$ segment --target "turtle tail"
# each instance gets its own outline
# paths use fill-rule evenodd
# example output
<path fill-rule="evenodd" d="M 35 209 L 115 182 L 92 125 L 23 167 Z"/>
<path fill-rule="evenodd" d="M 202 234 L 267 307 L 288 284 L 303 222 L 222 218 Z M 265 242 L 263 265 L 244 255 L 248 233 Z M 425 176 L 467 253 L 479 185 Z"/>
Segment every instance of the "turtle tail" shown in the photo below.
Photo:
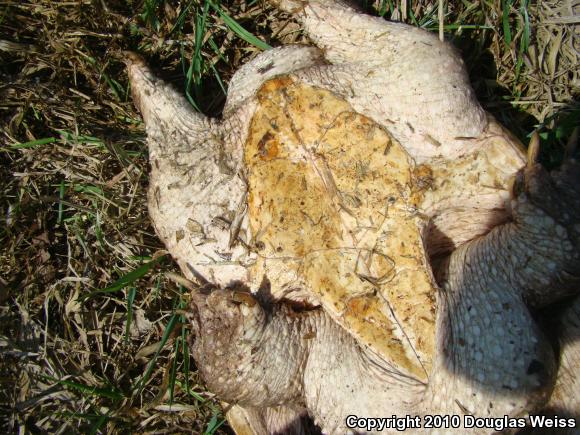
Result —
<path fill-rule="evenodd" d="M 151 155 L 159 153 L 171 155 L 173 151 L 178 151 L 188 144 L 201 142 L 210 135 L 210 120 L 204 115 L 194 110 L 187 100 L 168 84 L 156 77 L 141 57 L 133 52 L 125 52 L 125 61 L 131 86 L 132 97 L 135 105 L 142 115 L 147 130 L 149 150 Z"/>

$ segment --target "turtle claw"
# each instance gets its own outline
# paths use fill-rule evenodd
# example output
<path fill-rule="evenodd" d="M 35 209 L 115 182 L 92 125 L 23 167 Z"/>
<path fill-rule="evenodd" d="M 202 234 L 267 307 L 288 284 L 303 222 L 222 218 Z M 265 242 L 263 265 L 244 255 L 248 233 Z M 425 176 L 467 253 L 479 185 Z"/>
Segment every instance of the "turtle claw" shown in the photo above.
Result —
<path fill-rule="evenodd" d="M 176 273 L 172 272 L 166 272 L 165 277 L 169 279 L 175 283 L 184 287 L 191 291 L 198 291 L 199 287 L 193 282 L 187 279 Z"/>
<path fill-rule="evenodd" d="M 523 197 L 545 214 L 549 216 L 558 224 L 570 229 L 580 223 L 580 165 L 575 159 L 567 159 L 560 168 L 549 173 L 541 164 L 528 161 L 528 165 L 519 172 L 516 176 L 512 193 L 515 199 L 521 201 Z M 531 150 L 532 160 L 535 151 Z"/>
<path fill-rule="evenodd" d="M 539 134 L 535 130 L 531 138 L 528 148 L 527 153 L 527 165 L 530 167 L 538 163 L 538 161 L 540 150 L 540 141 Z"/>
<path fill-rule="evenodd" d="M 560 168 L 549 173 L 539 162 L 540 146 L 540 139 L 537 132 L 533 132 L 527 151 L 527 163 L 514 177 L 511 183 L 511 197 L 517 201 L 528 201 L 553 219 L 557 223 L 566 227 L 573 226 L 580 223 L 580 164 L 572 157 L 576 149 L 578 132 L 576 129 L 569 141 L 565 151 L 565 158 Z M 517 221 L 517 211 L 515 215 Z"/>

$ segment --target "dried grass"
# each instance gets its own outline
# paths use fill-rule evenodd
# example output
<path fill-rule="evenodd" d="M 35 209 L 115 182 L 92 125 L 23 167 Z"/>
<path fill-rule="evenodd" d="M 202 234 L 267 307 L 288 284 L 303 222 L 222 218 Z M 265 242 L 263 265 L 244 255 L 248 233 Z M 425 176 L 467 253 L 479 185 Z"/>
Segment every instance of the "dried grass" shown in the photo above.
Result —
<path fill-rule="evenodd" d="M 192 102 L 208 114 L 218 115 L 224 100 L 223 87 L 237 67 L 260 50 L 242 39 L 202 0 L 184 2 L 84 0 L 64 1 L 0 2 L 0 210 L 0 423 L 5 432 L 203 432 L 226 431 L 218 404 L 202 385 L 187 352 L 188 328 L 181 324 L 180 310 L 187 308 L 187 291 L 164 277 L 165 272 L 178 271 L 155 236 L 146 214 L 147 159 L 143 126 L 129 98 L 121 51 L 127 49 L 141 52 L 162 76 L 190 95 Z M 446 5 L 447 37 L 465 50 L 475 87 L 487 107 L 524 137 L 540 121 L 553 128 L 544 135 L 558 147 L 569 129 L 551 139 L 550 132 L 558 129 L 556 110 L 572 105 L 578 91 L 578 5 L 554 0 L 529 8 L 531 28 L 527 50 L 520 49 L 525 32 L 518 28 L 522 7 L 506 2 L 453 2 Z M 260 2 L 222 1 L 221 8 L 230 17 L 271 46 L 304 40 L 297 24 Z M 375 13 L 437 29 L 437 2 L 413 1 L 402 7 L 398 2 L 378 1 L 365 5 Z M 505 24 L 514 30 L 510 44 L 506 43 Z"/>

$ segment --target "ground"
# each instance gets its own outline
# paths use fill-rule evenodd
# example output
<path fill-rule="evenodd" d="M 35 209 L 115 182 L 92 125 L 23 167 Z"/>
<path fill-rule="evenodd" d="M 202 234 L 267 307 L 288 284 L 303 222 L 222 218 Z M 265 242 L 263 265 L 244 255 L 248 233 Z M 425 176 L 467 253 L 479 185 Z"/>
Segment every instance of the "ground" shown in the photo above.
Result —
<path fill-rule="evenodd" d="M 195 365 L 188 352 L 189 328 L 182 323 L 188 292 L 165 275 L 178 270 L 155 235 L 147 216 L 145 196 L 148 168 L 143 124 L 131 101 L 121 52 L 128 49 L 141 53 L 163 78 L 175 84 L 199 111 L 219 116 L 230 77 L 240 65 L 270 46 L 307 41 L 294 21 L 261 1 L 129 1 L 95 0 L 0 2 L 0 408 L 0 425 L 4 431 L 95 433 L 138 431 L 162 433 L 228 433 L 221 408 L 196 375 Z M 444 36 L 462 50 L 476 91 L 485 107 L 525 142 L 534 129 L 539 129 L 543 140 L 543 161 L 549 165 L 556 165 L 580 115 L 575 99 L 579 92 L 578 49 L 578 6 L 570 0 L 550 0 L 537 5 L 515 0 L 475 1 L 444 1 Z M 360 2 L 371 13 L 438 31 L 438 1 L 425 0 Z"/>

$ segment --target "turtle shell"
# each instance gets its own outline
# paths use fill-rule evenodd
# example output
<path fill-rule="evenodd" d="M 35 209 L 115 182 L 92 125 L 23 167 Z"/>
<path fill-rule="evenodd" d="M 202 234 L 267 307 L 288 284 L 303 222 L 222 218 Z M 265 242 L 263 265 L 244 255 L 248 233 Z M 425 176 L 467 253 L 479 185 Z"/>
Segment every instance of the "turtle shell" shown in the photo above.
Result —
<path fill-rule="evenodd" d="M 251 271 L 253 282 L 269 282 L 273 291 L 279 296 L 298 288 L 307 293 L 309 299 L 319 304 L 364 346 L 369 348 L 402 373 L 424 380 L 430 372 L 435 340 L 436 286 L 429 264 L 423 238 L 426 219 L 418 210 L 425 190 L 425 167 L 416 168 L 413 160 L 401 145 L 383 127 L 357 112 L 346 102 L 331 92 L 304 84 L 286 75 L 266 82 L 257 93 L 258 107 L 250 124 L 244 151 L 244 159 L 248 183 L 248 213 L 254 248 L 259 258 Z"/>

